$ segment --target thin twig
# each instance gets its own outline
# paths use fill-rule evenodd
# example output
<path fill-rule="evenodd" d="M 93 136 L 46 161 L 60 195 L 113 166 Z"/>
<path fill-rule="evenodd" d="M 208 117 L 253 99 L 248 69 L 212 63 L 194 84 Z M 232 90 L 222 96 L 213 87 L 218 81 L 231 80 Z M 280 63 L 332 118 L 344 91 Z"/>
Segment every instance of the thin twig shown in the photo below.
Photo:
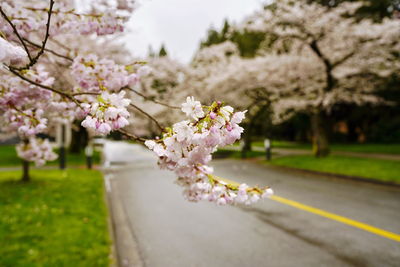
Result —
<path fill-rule="evenodd" d="M 156 124 L 158 128 L 162 131 L 164 131 L 164 129 L 156 119 L 145 111 L 140 108 L 137 106 L 131 103 L 130 106 L 131 106 L 136 109 L 140 112 L 146 116 Z"/>
<path fill-rule="evenodd" d="M 79 93 L 75 93 L 69 94 L 72 96 L 87 95 L 100 95 L 100 93 L 92 92 L 77 92 Z"/>
<path fill-rule="evenodd" d="M 148 97 L 132 88 L 128 87 L 124 87 L 123 89 L 126 89 L 140 96 L 146 100 L 149 101 L 153 102 L 157 104 L 165 106 L 169 108 L 176 109 L 180 109 L 180 107 L 176 106 L 172 106 L 168 104 L 160 102 L 149 97 Z"/>
<path fill-rule="evenodd" d="M 80 106 L 80 102 L 76 99 L 75 100 L 74 96 L 83 95 L 99 95 L 99 93 L 89 92 L 71 93 L 73 94 L 63 92 L 63 91 L 38 83 L 24 76 L 14 69 L 9 67 L 8 70 L 20 78 L 32 84 L 42 88 L 53 92 L 63 96 L 71 100 L 79 106 Z"/>
<path fill-rule="evenodd" d="M 8 67 L 8 69 L 9 71 L 23 80 L 27 82 L 42 88 L 53 92 L 65 97 L 71 100 L 80 107 L 80 102 L 71 95 L 69 94 L 54 88 L 44 85 L 43 85 L 28 78 L 19 73 L 18 71 L 12 68 Z"/>
<path fill-rule="evenodd" d="M 118 131 L 128 137 L 136 141 L 138 141 L 142 143 L 143 143 L 147 140 L 145 139 L 140 137 L 132 133 L 128 133 L 127 131 L 120 129 Z"/>
<path fill-rule="evenodd" d="M 73 9 L 66 11 L 57 10 L 53 12 L 56 14 L 63 14 L 72 15 L 78 17 L 89 17 L 98 19 L 104 17 L 104 14 L 82 14 L 74 13 L 75 10 Z M 47 12 L 46 11 L 48 10 L 44 8 L 39 8 L 27 7 L 26 9 L 33 11 Z M 123 16 L 117 16 L 114 18 L 122 20 L 126 18 Z"/>
<path fill-rule="evenodd" d="M 48 11 L 48 17 L 46 25 L 46 31 L 45 36 L 39 51 L 34 58 L 31 58 L 29 63 L 25 66 L 21 68 L 17 68 L 20 70 L 28 69 L 34 65 L 35 64 L 36 64 L 41 55 L 44 53 L 46 44 L 49 37 L 50 24 L 51 18 L 54 2 L 54 0 L 50 0 L 50 5 Z"/>
<path fill-rule="evenodd" d="M 72 51 L 71 50 L 71 49 L 62 43 L 57 40 L 53 38 L 53 39 L 50 40 L 55 43 L 62 48 L 68 52 Z"/>
<path fill-rule="evenodd" d="M 48 52 L 54 55 L 65 59 L 72 62 L 73 60 L 73 59 L 69 57 L 58 53 L 53 50 L 47 48 L 43 49 L 47 52 Z M 25 38 L 23 38 L 24 41 L 33 46 L 37 48 L 41 48 L 41 45 L 35 43 Z"/>
<path fill-rule="evenodd" d="M 14 33 L 20 41 L 24 48 L 27 54 L 30 61 L 32 60 L 32 56 L 31 56 L 29 51 L 24 41 L 20 35 L 16 27 L 12 22 L 7 16 L 1 7 L 0 5 L 0 12 L 3 17 L 8 23 L 12 28 Z"/>
<path fill-rule="evenodd" d="M 19 73 L 18 71 L 10 67 L 9 66 L 9 71 L 20 78 L 32 84 L 42 88 L 53 92 L 64 96 L 70 98 L 72 97 L 67 93 L 61 91 L 45 85 L 43 85 L 28 78 Z"/>

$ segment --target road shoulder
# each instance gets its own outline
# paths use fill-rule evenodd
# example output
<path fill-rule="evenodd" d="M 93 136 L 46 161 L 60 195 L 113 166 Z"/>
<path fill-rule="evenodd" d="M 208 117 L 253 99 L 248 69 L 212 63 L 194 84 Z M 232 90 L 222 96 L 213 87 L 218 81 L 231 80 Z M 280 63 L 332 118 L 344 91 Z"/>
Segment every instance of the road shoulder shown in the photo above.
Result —
<path fill-rule="evenodd" d="M 117 266 L 124 267 L 128 266 L 131 267 L 143 267 L 144 265 L 140 255 L 139 248 L 127 215 L 125 209 L 121 200 L 116 180 L 113 179 L 113 173 L 108 170 L 103 170 L 109 206 L 109 209 L 116 257 Z"/>

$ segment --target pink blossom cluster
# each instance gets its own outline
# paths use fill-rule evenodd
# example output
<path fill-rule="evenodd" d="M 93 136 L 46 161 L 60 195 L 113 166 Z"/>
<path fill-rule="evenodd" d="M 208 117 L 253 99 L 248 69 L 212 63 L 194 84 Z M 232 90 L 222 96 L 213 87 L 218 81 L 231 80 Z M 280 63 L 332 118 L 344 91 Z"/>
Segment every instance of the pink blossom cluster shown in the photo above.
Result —
<path fill-rule="evenodd" d="M 0 70 L 0 80 L 1 88 L 0 109 L 6 106 L 10 105 L 14 105 L 20 107 L 28 105 L 33 105 L 37 107 L 38 104 L 46 103 L 50 100 L 52 96 L 52 92 L 51 92 L 31 83 L 29 83 L 11 74 L 5 70 Z M 28 70 L 24 71 L 24 76 L 29 79 L 41 85 L 50 86 L 54 83 L 54 77 L 51 77 L 49 73 L 45 69 L 42 65 L 38 65 Z"/>
<path fill-rule="evenodd" d="M 137 74 L 128 72 L 125 67 L 117 64 L 113 61 L 108 59 L 99 59 L 94 53 L 89 55 L 76 57 L 71 67 L 71 73 L 78 85 L 76 91 L 100 92 L 105 90 L 116 91 L 125 86 L 133 86 L 138 80 Z"/>
<path fill-rule="evenodd" d="M 11 65 L 16 65 L 24 61 L 24 59 L 27 59 L 27 54 L 24 49 L 18 46 L 12 44 L 4 39 L 0 37 L 0 64 L 4 63 L 8 65 L 13 64 Z"/>
<path fill-rule="evenodd" d="M 129 124 L 127 119 L 130 115 L 126 108 L 130 104 L 130 100 L 125 98 L 125 91 L 122 91 L 117 94 L 115 93 L 109 93 L 106 91 L 99 96 L 98 95 L 97 101 L 90 104 L 87 103 L 83 103 L 82 106 L 87 114 L 86 118 L 82 121 L 81 125 L 86 128 L 93 130 L 96 134 L 105 135 L 111 132 L 110 131 L 122 128 Z"/>
<path fill-rule="evenodd" d="M 73 102 L 70 102 L 64 99 L 60 99 L 56 97 L 54 97 L 50 104 L 49 102 L 49 107 L 47 111 L 50 115 L 51 116 L 53 121 L 63 122 L 64 123 L 71 122 L 76 118 L 82 118 L 84 115 L 81 109 L 77 108 L 77 104 Z"/>
<path fill-rule="evenodd" d="M 217 150 L 218 146 L 225 146 L 233 143 L 240 138 L 243 128 L 238 125 L 245 117 L 245 112 L 234 112 L 232 107 L 223 105 L 221 102 L 215 102 L 210 106 L 203 107 L 199 101 L 195 101 L 193 97 L 188 97 L 185 103 L 182 104 L 182 111 L 191 119 L 174 124 L 172 128 L 168 128 L 166 132 L 161 139 L 151 140 L 146 141 L 145 144 L 148 148 L 154 151 L 159 158 L 159 164 L 161 168 L 170 170 L 175 172 L 178 177 L 177 183 L 184 188 L 183 194 L 187 200 L 196 202 L 202 200 L 207 200 L 221 205 L 239 203 L 249 204 L 258 201 L 261 197 L 266 197 L 272 194 L 272 190 L 268 188 L 263 189 L 255 188 L 251 188 L 244 184 L 240 185 L 230 184 L 212 175 L 213 169 L 207 165 L 212 158 L 211 154 Z"/>
<path fill-rule="evenodd" d="M 44 131 L 47 127 L 47 119 L 42 117 L 44 112 L 42 109 L 35 109 L 37 110 L 30 109 L 22 111 L 17 110 L 13 109 L 9 109 L 4 113 L 4 117 L 8 120 L 7 126 L 5 130 L 11 131 L 13 130 L 17 130 L 19 135 L 23 137 L 28 137 L 33 136 Z"/>
<path fill-rule="evenodd" d="M 138 75 L 134 74 L 132 70 L 116 64 L 110 60 L 98 60 L 92 56 L 85 62 L 81 57 L 75 58 L 72 75 L 79 80 L 79 88 L 72 85 L 70 90 L 66 89 L 70 81 L 68 75 L 61 75 L 57 84 L 53 86 L 54 80 L 44 68 L 42 64 L 52 67 L 53 73 L 63 74 L 68 65 L 59 64 L 58 56 L 67 59 L 82 50 L 73 48 L 79 42 L 66 42 L 72 35 L 91 35 L 87 37 L 79 37 L 91 43 L 93 34 L 102 35 L 123 31 L 122 23 L 126 20 L 133 6 L 131 0 L 124 0 L 116 2 L 109 6 L 109 1 L 94 2 L 83 5 L 76 1 L 26 0 L 5 0 L 0 3 L 2 13 L 0 17 L 0 121 L 2 132 L 18 133 L 22 139 L 30 139 L 52 127 L 55 121 L 71 121 L 80 116 L 84 112 L 87 117 L 83 123 L 101 133 L 107 133 L 112 129 L 117 129 L 128 124 L 126 119 L 129 115 L 125 107 L 129 104 L 129 100 L 123 99 L 123 93 L 113 95 L 111 91 L 119 91 L 123 86 L 132 85 L 138 80 Z M 31 141 L 32 146 L 25 145 L 20 147 L 22 157 L 39 159 L 40 142 Z M 15 68 L 19 66 L 28 66 L 22 71 Z M 83 103 L 84 111 L 79 108 L 79 102 Z M 44 50 L 39 47 L 42 43 L 46 45 Z M 87 65 L 75 63 L 81 60 Z M 97 100 L 96 95 L 104 92 Z M 93 92 L 96 96 L 84 93 Z M 106 2 L 105 8 L 99 6 Z M 116 12 L 123 10 L 124 14 Z M 49 29 L 49 35 L 45 34 Z M 42 88 L 39 84 L 47 88 Z"/>
<path fill-rule="evenodd" d="M 1 95 L 0 100 L 0 111 L 2 112 L 2 116 L 1 120 L 5 126 L 2 130 L 5 131 L 17 131 L 21 137 L 28 137 L 33 136 L 44 131 L 47 127 L 48 120 L 45 117 L 44 110 L 46 110 L 54 93 L 27 82 L 13 75 L 0 72 Z M 49 73 L 41 66 L 39 65 L 25 72 L 25 77 L 39 84 L 50 86 L 54 83 L 54 78 L 49 76 Z"/>
<path fill-rule="evenodd" d="M 60 1 L 56 1 L 52 10 L 50 34 L 53 36 L 63 34 L 77 34 L 86 35 L 95 33 L 98 35 L 106 35 L 124 31 L 122 26 L 124 18 L 116 16 L 114 11 L 110 10 L 105 13 L 96 13 L 82 14 L 76 13 L 72 5 Z M 36 0 L 28 2 L 24 0 L 14 0 L 2 2 L 2 8 L 7 16 L 16 27 L 22 37 L 28 38 L 31 33 L 36 32 L 45 32 L 48 12 L 48 1 L 40 1 Z M 12 35 L 13 30 L 7 22 L 2 18 L 0 18 L 0 31 L 8 37 L 16 38 Z"/>
<path fill-rule="evenodd" d="M 66 15 L 57 17 L 58 21 L 62 26 L 55 30 L 55 32 L 64 33 L 79 34 L 86 35 L 94 33 L 98 35 L 107 35 L 123 31 L 122 20 L 118 18 L 111 13 L 102 14 L 98 14 L 80 15 L 75 14 L 69 15 L 67 12 Z"/>
<path fill-rule="evenodd" d="M 16 146 L 16 150 L 19 157 L 27 161 L 34 162 L 36 166 L 40 166 L 44 165 L 47 161 L 51 161 L 56 159 L 58 155 L 53 152 L 52 147 L 48 140 L 49 139 L 43 139 L 31 137 L 28 142 L 22 142 Z"/>

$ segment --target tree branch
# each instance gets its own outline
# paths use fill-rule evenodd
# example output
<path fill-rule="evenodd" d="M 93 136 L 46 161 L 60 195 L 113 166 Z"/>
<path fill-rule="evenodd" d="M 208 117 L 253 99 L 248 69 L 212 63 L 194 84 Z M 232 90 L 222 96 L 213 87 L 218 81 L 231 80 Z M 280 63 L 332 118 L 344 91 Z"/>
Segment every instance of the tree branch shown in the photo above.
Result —
<path fill-rule="evenodd" d="M 318 45 L 318 44 L 317 40 L 313 40 L 309 45 L 313 52 L 322 60 L 324 65 L 325 65 L 325 70 L 327 82 L 327 87 L 326 85 L 325 91 L 327 92 L 333 89 L 335 80 L 332 74 L 333 66 L 329 59 L 323 54 Z"/>
<path fill-rule="evenodd" d="M 71 50 L 71 49 L 56 39 L 54 38 L 50 40 L 68 52 L 72 51 Z"/>
<path fill-rule="evenodd" d="M 25 81 L 41 88 L 51 91 L 67 98 L 71 100 L 80 107 L 80 105 L 79 101 L 72 96 L 72 95 L 59 90 L 45 85 L 43 85 L 28 78 L 19 73 L 18 71 L 10 67 L 8 67 L 8 70 L 12 73 L 20 78 Z"/>
<path fill-rule="evenodd" d="M 122 88 L 130 91 L 142 97 L 144 100 L 153 102 L 157 104 L 165 106 L 169 108 L 176 109 L 180 109 L 180 107 L 176 106 L 174 106 L 164 103 L 158 101 L 150 98 L 139 92 L 134 89 L 133 89 L 129 87 Z"/>
<path fill-rule="evenodd" d="M 53 50 L 46 48 L 44 48 L 44 50 L 54 55 L 65 59 L 72 62 L 73 60 L 73 59 L 69 57 L 58 53 Z M 31 41 L 26 38 L 23 38 L 24 41 L 33 46 L 37 48 L 41 48 L 41 45 L 35 43 Z"/>
<path fill-rule="evenodd" d="M 24 41 L 20 35 L 16 27 L 12 22 L 7 16 L 1 7 L 0 5 L 0 12 L 3 17 L 8 23 L 12 28 L 14 33 L 17 37 L 23 46 L 27 54 L 30 61 L 32 60 L 32 56 L 31 56 L 29 51 Z"/>
<path fill-rule="evenodd" d="M 343 57 L 332 64 L 333 69 L 334 68 L 339 65 L 343 63 L 353 56 L 355 53 L 355 51 L 353 51 L 349 53 Z"/>
<path fill-rule="evenodd" d="M 92 92 L 77 92 L 79 93 L 75 93 L 69 94 L 72 96 L 87 95 L 100 95 L 100 93 Z"/>
<path fill-rule="evenodd" d="M 120 129 L 117 131 L 128 137 L 136 141 L 138 141 L 142 143 L 143 143 L 147 140 L 145 139 L 140 137 L 132 133 L 128 133 L 128 132 L 122 129 Z"/>
<path fill-rule="evenodd" d="M 148 113 L 143 110 L 137 106 L 131 103 L 130 106 L 136 109 L 140 112 L 146 116 L 156 124 L 159 129 L 160 129 L 163 133 L 164 129 L 156 119 Z"/>
<path fill-rule="evenodd" d="M 9 71 L 12 73 L 25 81 L 42 88 L 64 96 L 67 97 L 71 97 L 69 94 L 53 88 L 45 85 L 43 85 L 28 78 L 19 73 L 17 70 L 10 67 L 9 66 Z"/>
<path fill-rule="evenodd" d="M 44 53 L 46 44 L 49 37 L 49 33 L 51 17 L 54 4 L 54 0 L 50 0 L 50 5 L 48 11 L 48 17 L 46 25 L 46 31 L 45 36 L 39 51 L 34 58 L 30 58 L 30 62 L 25 66 L 21 68 L 18 68 L 18 70 L 21 70 L 28 69 L 34 65 L 35 64 L 36 64 L 41 55 Z"/>

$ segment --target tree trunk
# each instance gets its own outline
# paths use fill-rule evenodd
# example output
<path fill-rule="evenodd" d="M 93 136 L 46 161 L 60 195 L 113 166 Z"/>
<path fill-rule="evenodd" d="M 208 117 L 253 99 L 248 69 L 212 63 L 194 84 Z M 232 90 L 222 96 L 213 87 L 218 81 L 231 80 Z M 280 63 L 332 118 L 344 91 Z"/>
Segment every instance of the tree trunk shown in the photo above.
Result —
<path fill-rule="evenodd" d="M 251 151 L 251 145 L 253 130 L 254 125 L 257 115 L 256 117 L 257 113 L 255 116 L 249 118 L 249 123 L 245 129 L 244 135 L 243 138 L 244 143 L 241 152 L 241 158 L 247 158 L 247 152 Z"/>
<path fill-rule="evenodd" d="M 241 151 L 241 158 L 247 158 L 247 152 L 250 151 L 251 151 L 251 131 L 252 133 L 251 125 L 247 130 L 244 136 L 244 144 Z"/>
<path fill-rule="evenodd" d="M 23 174 L 22 177 L 22 182 L 28 182 L 30 181 L 29 168 L 29 162 L 25 160 L 23 160 L 22 163 Z"/>
<path fill-rule="evenodd" d="M 87 146 L 88 140 L 88 134 L 85 128 L 81 126 L 79 122 L 75 122 L 74 125 L 75 123 L 76 128 L 73 128 L 76 130 L 72 130 L 72 135 L 71 142 L 69 150 L 69 152 L 75 154 L 79 154 L 83 148 Z"/>
<path fill-rule="evenodd" d="M 327 134 L 323 123 L 321 111 L 315 111 L 311 116 L 311 120 L 313 135 L 313 154 L 317 157 L 326 157 L 330 152 Z"/>

